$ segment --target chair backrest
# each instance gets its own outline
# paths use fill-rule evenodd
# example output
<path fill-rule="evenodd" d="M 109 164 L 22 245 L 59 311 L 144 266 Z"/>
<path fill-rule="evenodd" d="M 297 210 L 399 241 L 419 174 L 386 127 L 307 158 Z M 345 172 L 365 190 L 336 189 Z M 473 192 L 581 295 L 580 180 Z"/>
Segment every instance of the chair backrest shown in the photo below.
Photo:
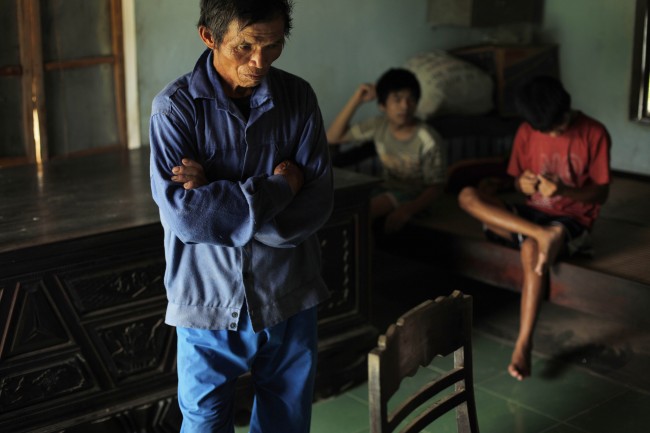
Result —
<path fill-rule="evenodd" d="M 401 431 L 405 433 L 418 432 L 449 411 L 456 409 L 456 417 L 459 432 L 479 433 L 474 396 L 471 343 L 472 323 L 472 297 L 455 290 L 450 296 L 429 300 L 410 310 L 389 326 L 387 332 L 379 337 L 378 344 L 368 355 L 370 428 L 371 433 L 392 433 L 410 414 L 417 413 Z M 436 356 L 446 356 L 454 353 L 454 365 L 452 369 L 423 386 L 419 391 L 397 405 L 395 409 L 389 412 L 387 403 L 395 394 L 404 378 L 415 375 L 420 366 L 428 366 Z M 453 392 L 441 393 L 454 384 Z"/>

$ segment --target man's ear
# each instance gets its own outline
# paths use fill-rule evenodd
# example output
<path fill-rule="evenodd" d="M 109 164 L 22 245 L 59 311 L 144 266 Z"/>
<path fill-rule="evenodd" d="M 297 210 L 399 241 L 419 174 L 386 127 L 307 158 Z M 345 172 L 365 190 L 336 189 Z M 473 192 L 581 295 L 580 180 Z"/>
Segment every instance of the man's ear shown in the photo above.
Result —
<path fill-rule="evenodd" d="M 203 26 L 199 26 L 199 34 L 202 40 L 207 47 L 213 50 L 217 48 L 217 45 L 212 33 L 207 27 Z"/>

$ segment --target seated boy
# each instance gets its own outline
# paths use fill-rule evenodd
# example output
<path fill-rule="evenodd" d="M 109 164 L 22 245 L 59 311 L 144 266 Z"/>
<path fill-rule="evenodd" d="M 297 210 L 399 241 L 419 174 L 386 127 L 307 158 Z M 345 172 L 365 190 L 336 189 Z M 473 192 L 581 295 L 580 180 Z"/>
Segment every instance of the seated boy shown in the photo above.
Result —
<path fill-rule="evenodd" d="M 518 111 L 524 120 L 516 133 L 507 172 L 514 177 L 515 188 L 527 197 L 525 205 L 509 205 L 473 187 L 466 187 L 459 193 L 459 204 L 463 209 L 483 223 L 488 237 L 519 248 L 523 270 L 523 282 L 520 312 L 520 327 L 508 371 L 516 380 L 522 380 L 531 374 L 532 335 L 543 294 L 544 280 L 549 275 L 546 271 L 560 253 L 573 253 L 579 250 L 589 233 L 608 195 L 610 178 L 609 154 L 610 150 L 610 137 L 602 124 L 582 113 L 571 109 L 571 98 L 559 81 L 551 77 L 536 77 L 522 87 L 517 95 L 516 103 Z"/>
<path fill-rule="evenodd" d="M 373 140 L 382 166 L 382 176 L 384 180 L 381 193 L 371 199 L 370 212 L 372 218 L 386 217 L 384 228 L 387 233 L 396 232 L 415 214 L 425 209 L 443 190 L 446 173 L 446 155 L 441 138 L 434 129 L 414 116 L 421 93 L 419 83 L 413 73 L 404 69 L 391 69 L 382 75 L 375 86 L 371 84 L 361 84 L 328 129 L 327 136 L 330 145 L 337 145 L 349 141 Z M 350 127 L 349 123 L 359 106 L 376 98 L 382 115 L 366 120 Z"/>

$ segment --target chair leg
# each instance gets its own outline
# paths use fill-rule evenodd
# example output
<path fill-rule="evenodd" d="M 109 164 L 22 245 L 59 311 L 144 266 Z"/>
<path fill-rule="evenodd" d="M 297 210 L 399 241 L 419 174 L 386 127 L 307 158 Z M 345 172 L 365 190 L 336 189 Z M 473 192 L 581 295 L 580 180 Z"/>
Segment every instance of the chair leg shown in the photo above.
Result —
<path fill-rule="evenodd" d="M 465 405 L 467 412 L 467 417 L 469 424 L 469 432 L 474 433 L 479 433 L 478 421 L 475 402 L 474 393 L 473 389 L 468 391 L 468 397 L 467 401 Z"/>
<path fill-rule="evenodd" d="M 458 433 L 479 433 L 477 419 L 475 411 L 472 407 L 474 402 L 469 400 L 465 403 L 464 403 L 456 408 L 456 412 L 457 424 Z"/>

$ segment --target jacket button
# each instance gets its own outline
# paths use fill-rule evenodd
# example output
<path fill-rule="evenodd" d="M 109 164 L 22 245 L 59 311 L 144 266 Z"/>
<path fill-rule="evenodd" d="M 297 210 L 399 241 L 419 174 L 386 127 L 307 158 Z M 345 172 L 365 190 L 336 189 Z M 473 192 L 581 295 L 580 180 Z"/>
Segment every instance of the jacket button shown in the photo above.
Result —
<path fill-rule="evenodd" d="M 237 324 L 236 323 L 232 323 L 229 325 L 231 329 L 235 329 L 237 326 Z"/>
<path fill-rule="evenodd" d="M 238 317 L 238 313 L 236 312 L 232 312 L 232 316 L 233 318 L 237 318 Z"/>

